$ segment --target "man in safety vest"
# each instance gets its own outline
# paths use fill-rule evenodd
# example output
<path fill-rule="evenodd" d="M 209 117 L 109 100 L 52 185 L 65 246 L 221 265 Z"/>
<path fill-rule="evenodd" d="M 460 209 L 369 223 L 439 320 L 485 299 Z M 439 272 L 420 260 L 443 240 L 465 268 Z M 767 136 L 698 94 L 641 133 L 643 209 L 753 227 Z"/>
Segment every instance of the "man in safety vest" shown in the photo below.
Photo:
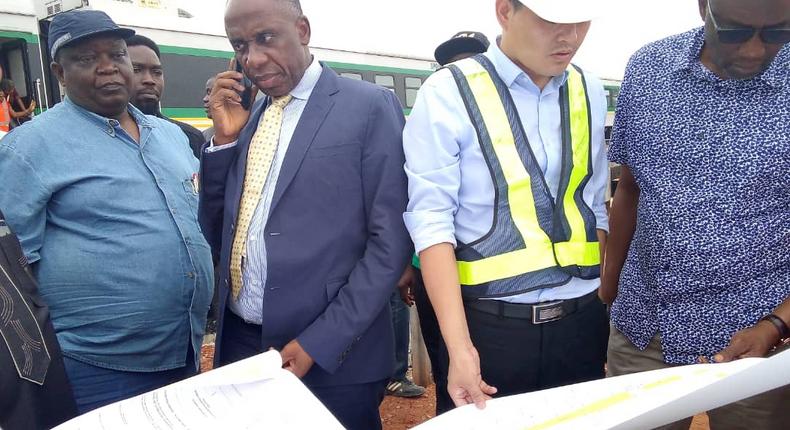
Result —
<path fill-rule="evenodd" d="M 483 54 L 456 62 L 432 75 L 422 87 L 403 135 L 410 199 L 404 219 L 419 255 L 423 279 L 435 310 L 450 357 L 448 391 L 456 406 L 475 402 L 481 409 L 489 396 L 515 394 L 603 377 L 608 325 L 605 307 L 597 297 L 601 256 L 608 227 L 605 204 L 608 169 L 604 145 L 605 99 L 601 81 L 569 63 L 585 37 L 598 2 L 587 0 L 495 0 L 495 10 L 503 35 Z"/>

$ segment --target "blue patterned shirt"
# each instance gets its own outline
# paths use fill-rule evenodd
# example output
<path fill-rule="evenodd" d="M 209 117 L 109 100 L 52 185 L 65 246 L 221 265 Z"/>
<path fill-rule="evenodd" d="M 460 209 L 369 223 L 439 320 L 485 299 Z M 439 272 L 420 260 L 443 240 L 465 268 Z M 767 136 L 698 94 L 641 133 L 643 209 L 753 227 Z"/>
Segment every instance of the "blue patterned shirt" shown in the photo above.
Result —
<path fill-rule="evenodd" d="M 701 27 L 645 46 L 629 60 L 618 102 L 610 160 L 629 166 L 640 189 L 636 230 L 620 279 L 619 294 L 612 308 L 612 323 L 642 350 L 654 335 L 660 332 L 666 363 L 694 363 L 698 356 L 711 356 L 725 347 L 735 332 L 752 325 L 790 296 L 790 86 L 789 81 L 790 47 L 784 47 L 767 70 L 749 80 L 723 80 L 707 69 L 699 60 L 704 38 Z"/>
<path fill-rule="evenodd" d="M 190 345 L 197 361 L 213 289 L 211 253 L 197 222 L 198 194 L 192 180 L 199 167 L 184 134 L 176 125 L 152 116 L 146 116 L 129 104 L 129 110 L 140 130 L 139 144 L 115 121 L 88 111 L 67 99 L 13 131 L 0 141 L 0 205 L 10 226 L 18 234 L 27 258 L 34 264 L 42 298 L 48 305 L 63 354 L 79 361 L 106 368 L 125 371 L 160 371 L 184 366 Z"/>

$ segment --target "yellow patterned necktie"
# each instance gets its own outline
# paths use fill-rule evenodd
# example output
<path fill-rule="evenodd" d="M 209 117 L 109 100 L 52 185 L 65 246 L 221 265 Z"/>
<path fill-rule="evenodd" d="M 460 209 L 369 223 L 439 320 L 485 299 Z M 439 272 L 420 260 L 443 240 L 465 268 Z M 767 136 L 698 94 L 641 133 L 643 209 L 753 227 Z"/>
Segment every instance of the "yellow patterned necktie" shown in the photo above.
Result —
<path fill-rule="evenodd" d="M 247 161 L 241 201 L 236 223 L 236 229 L 232 247 L 230 266 L 232 295 L 234 300 L 237 300 L 242 287 L 242 257 L 246 257 L 246 250 L 248 230 L 255 210 L 257 206 L 273 160 L 277 150 L 284 109 L 291 99 L 290 94 L 274 99 L 264 112 L 263 119 L 259 125 L 251 141 L 247 157 Z"/>

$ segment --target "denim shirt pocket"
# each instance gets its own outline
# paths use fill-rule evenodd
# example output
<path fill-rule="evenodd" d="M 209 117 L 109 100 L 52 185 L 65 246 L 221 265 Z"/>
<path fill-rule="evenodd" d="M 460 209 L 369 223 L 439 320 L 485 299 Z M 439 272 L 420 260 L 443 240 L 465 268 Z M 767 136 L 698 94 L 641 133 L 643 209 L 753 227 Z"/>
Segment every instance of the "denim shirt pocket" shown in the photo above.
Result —
<path fill-rule="evenodd" d="M 197 220 L 198 214 L 197 215 L 198 207 L 198 193 L 193 184 L 193 180 L 190 178 L 182 181 L 182 184 L 188 205 L 194 216 L 195 220 Z"/>

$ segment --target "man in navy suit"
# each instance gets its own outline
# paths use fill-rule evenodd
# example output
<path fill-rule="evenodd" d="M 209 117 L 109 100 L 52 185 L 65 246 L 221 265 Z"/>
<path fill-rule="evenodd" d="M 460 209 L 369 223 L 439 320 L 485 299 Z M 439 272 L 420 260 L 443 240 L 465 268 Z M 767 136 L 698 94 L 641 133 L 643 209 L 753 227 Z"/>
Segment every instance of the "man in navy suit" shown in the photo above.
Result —
<path fill-rule="evenodd" d="M 201 225 L 219 260 L 220 315 L 215 362 L 222 365 L 274 348 L 280 350 L 284 367 L 296 374 L 348 429 L 381 429 L 378 407 L 393 366 L 393 339 L 388 298 L 412 250 L 402 219 L 407 199 L 401 136 L 404 120 L 400 103 L 391 91 L 368 83 L 339 77 L 312 57 L 308 48 L 311 27 L 297 0 L 231 0 L 225 14 L 226 31 L 244 73 L 254 84 L 252 92 L 245 89 L 242 73 L 231 70 L 218 74 L 209 103 L 216 133 L 202 155 Z M 245 111 L 241 95 L 250 96 L 259 89 L 267 96 Z"/>

